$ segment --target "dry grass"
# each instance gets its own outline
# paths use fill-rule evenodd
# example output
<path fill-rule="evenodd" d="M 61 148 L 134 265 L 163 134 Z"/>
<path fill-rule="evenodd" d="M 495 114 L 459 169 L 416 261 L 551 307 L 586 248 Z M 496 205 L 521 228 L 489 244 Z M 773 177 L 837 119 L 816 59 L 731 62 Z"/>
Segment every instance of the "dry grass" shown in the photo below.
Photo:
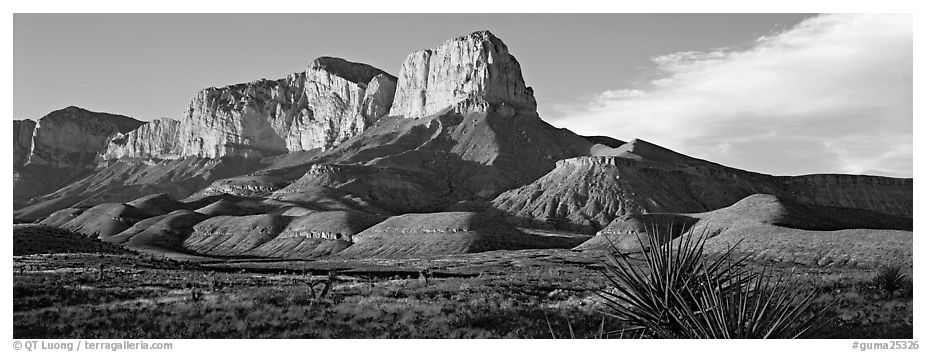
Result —
<path fill-rule="evenodd" d="M 565 250 L 494 251 L 435 259 L 349 261 L 364 272 L 345 270 L 347 261 L 327 263 L 329 268 L 342 272 L 326 297 L 318 298 L 323 285 L 316 283 L 314 296 L 309 286 L 327 278 L 325 271 L 309 270 L 323 263 L 297 261 L 218 263 L 201 266 L 179 262 L 149 259 L 133 255 L 63 254 L 16 257 L 14 264 L 14 337 L 19 338 L 320 338 L 558 338 L 637 337 L 623 330 L 618 320 L 600 315 L 603 306 L 593 293 L 607 286 L 595 258 Z M 808 337 L 912 338 L 912 299 L 902 295 L 889 296 L 873 285 L 873 272 L 827 268 L 799 268 L 795 278 L 796 291 L 819 287 L 824 293 L 812 304 L 815 309 L 837 298 L 837 303 L 826 317 L 830 323 Z M 424 283 L 413 268 L 431 268 L 432 276 Z M 773 268 L 778 276 L 791 271 L 790 266 Z M 105 279 L 99 280 L 99 264 L 104 263 Z"/>

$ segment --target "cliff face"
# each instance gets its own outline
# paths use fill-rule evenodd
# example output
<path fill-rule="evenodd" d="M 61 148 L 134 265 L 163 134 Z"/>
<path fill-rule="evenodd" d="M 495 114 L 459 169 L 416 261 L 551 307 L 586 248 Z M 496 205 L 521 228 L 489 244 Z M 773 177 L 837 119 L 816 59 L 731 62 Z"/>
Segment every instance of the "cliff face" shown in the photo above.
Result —
<path fill-rule="evenodd" d="M 103 155 L 104 160 L 143 155 L 161 159 L 171 159 L 179 157 L 180 145 L 179 133 L 180 129 L 180 121 L 164 118 L 151 121 L 128 133 L 118 133 L 112 139 Z"/>
<path fill-rule="evenodd" d="M 14 120 L 13 129 L 13 165 L 14 169 L 17 169 L 23 165 L 28 157 L 32 149 L 32 136 L 37 122 L 27 119 L 25 120 Z"/>
<path fill-rule="evenodd" d="M 504 116 L 511 116 L 517 111 L 533 112 L 537 109 L 532 89 L 525 85 L 518 61 L 509 54 L 507 46 L 503 42 L 488 31 L 482 31 L 447 41 L 437 48 L 413 52 L 403 63 L 394 102 L 389 114 L 393 116 L 418 117 L 431 115 L 451 109 L 460 112 L 482 112 L 497 111 Z"/>
<path fill-rule="evenodd" d="M 371 66 L 335 58 L 323 57 L 315 60 L 305 71 L 277 80 L 263 80 L 217 88 L 208 88 L 201 91 L 194 97 L 178 124 L 164 122 L 120 136 L 111 142 L 104 158 L 132 157 L 176 158 L 190 156 L 216 158 L 228 155 L 254 157 L 320 148 L 326 150 L 363 131 L 367 126 L 387 113 L 391 105 L 395 89 L 395 77 Z"/>
<path fill-rule="evenodd" d="M 789 198 L 799 202 L 826 206 L 865 209 L 887 214 L 913 218 L 913 179 L 907 179 L 859 175 L 829 174 L 818 174 L 792 177 L 781 177 L 777 178 L 788 192 Z"/>
<path fill-rule="evenodd" d="M 70 107 L 52 112 L 35 122 L 28 120 L 14 122 L 13 140 L 14 146 L 13 158 L 14 178 L 14 208 L 33 197 L 49 193 L 88 174 L 96 167 L 98 154 L 104 150 L 109 140 L 116 134 L 127 132 L 138 127 L 143 123 L 125 116 L 94 112 L 75 107 Z"/>
<path fill-rule="evenodd" d="M 93 161 L 98 153 L 104 151 L 110 139 L 117 133 L 125 133 L 139 127 L 143 122 L 124 116 L 112 114 L 94 112 L 72 106 L 67 108 L 52 112 L 39 120 L 35 126 L 31 139 L 31 150 L 24 163 L 38 164 L 56 167 L 83 167 Z"/>

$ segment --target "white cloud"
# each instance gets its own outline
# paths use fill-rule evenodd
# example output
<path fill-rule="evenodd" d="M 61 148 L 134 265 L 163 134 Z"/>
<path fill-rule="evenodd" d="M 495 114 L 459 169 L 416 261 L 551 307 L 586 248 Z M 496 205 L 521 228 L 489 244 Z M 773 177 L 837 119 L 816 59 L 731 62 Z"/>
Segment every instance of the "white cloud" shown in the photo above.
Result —
<path fill-rule="evenodd" d="M 869 15 L 841 14 L 815 16 L 782 33 L 758 38 L 750 48 L 737 50 L 724 48 L 701 52 L 679 52 L 652 58 L 661 75 L 642 87 L 620 88 L 603 92 L 584 105 L 553 107 L 561 116 L 560 123 L 581 134 L 604 134 L 619 138 L 641 138 L 692 155 L 740 168 L 777 174 L 823 173 L 827 172 L 868 173 L 910 177 L 912 173 L 912 15 Z"/>

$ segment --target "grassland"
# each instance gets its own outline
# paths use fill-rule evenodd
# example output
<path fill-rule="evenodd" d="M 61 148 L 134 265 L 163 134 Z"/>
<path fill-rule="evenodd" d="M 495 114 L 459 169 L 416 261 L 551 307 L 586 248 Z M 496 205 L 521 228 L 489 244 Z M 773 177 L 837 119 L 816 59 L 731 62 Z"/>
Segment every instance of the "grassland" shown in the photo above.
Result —
<path fill-rule="evenodd" d="M 599 260 L 594 254 L 560 250 L 521 250 L 450 256 L 436 259 L 321 261 L 215 260 L 187 263 L 136 254 L 91 253 L 37 254 L 14 257 L 14 338 L 553 338 L 625 338 L 637 336 L 622 332 L 621 323 L 601 313 L 602 306 L 595 292 L 606 287 Z M 835 301 L 826 313 L 826 322 L 808 338 L 912 338 L 912 284 L 890 293 L 874 284 L 875 269 L 804 266 L 778 263 L 750 263 L 768 267 L 773 275 L 795 275 L 795 290 L 808 290 L 817 285 L 825 292 L 813 303 L 816 310 Z"/>

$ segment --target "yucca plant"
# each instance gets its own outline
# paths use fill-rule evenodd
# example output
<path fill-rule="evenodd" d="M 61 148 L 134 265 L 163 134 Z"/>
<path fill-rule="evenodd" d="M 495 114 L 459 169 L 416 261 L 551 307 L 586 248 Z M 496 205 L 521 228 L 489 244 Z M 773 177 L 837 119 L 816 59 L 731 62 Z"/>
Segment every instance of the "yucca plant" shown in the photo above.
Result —
<path fill-rule="evenodd" d="M 900 266 L 887 266 L 879 269 L 879 270 L 874 279 L 875 285 L 885 291 L 890 295 L 893 296 L 896 291 L 902 288 L 905 284 L 906 278 L 906 274 L 904 274 Z"/>
<path fill-rule="evenodd" d="M 663 243 L 659 242 L 658 228 L 653 227 L 645 232 L 646 240 L 637 235 L 637 239 L 643 249 L 641 261 L 636 262 L 612 244 L 612 250 L 607 257 L 605 275 L 612 286 L 599 293 L 607 308 L 604 313 L 617 318 L 647 336 L 659 338 L 794 338 L 806 333 L 820 317 L 819 312 L 807 314 L 814 297 L 819 293 L 816 289 L 805 294 L 793 289 L 791 279 L 771 280 L 765 270 L 758 273 L 747 269 L 743 264 L 749 255 L 735 256 L 736 245 L 710 259 L 703 251 L 709 232 L 703 231 Z M 647 241 L 651 244 L 648 249 L 643 244 Z"/>

